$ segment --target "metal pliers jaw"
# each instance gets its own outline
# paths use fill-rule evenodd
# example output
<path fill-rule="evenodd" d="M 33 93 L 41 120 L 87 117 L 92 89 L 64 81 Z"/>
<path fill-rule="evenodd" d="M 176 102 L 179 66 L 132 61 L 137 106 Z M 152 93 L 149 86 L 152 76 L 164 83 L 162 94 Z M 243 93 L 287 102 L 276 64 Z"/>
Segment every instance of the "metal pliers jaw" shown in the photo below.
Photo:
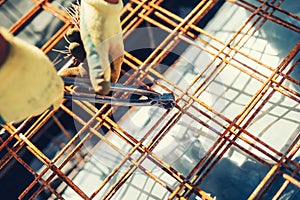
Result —
<path fill-rule="evenodd" d="M 165 93 L 161 94 L 157 92 L 150 90 L 129 85 L 115 84 L 111 84 L 111 92 L 125 93 L 138 97 L 136 98 L 123 98 L 119 98 L 111 96 L 104 96 L 96 94 L 89 92 L 65 92 L 64 97 L 70 100 L 77 100 L 88 101 L 92 103 L 98 103 L 103 104 L 107 103 L 112 105 L 125 106 L 157 106 L 166 109 L 172 109 L 175 105 L 175 99 L 173 93 Z M 91 86 L 88 80 L 77 78 L 66 77 L 62 77 L 63 81 L 64 81 L 65 85 L 72 85 L 77 86 L 81 88 L 87 89 L 87 91 L 92 91 Z"/>
<path fill-rule="evenodd" d="M 174 107 L 175 106 L 174 95 L 171 93 L 164 93 L 158 96 L 151 97 L 150 95 L 149 99 L 151 100 L 151 105 L 153 105 L 161 107 L 166 109 L 170 109 Z"/>

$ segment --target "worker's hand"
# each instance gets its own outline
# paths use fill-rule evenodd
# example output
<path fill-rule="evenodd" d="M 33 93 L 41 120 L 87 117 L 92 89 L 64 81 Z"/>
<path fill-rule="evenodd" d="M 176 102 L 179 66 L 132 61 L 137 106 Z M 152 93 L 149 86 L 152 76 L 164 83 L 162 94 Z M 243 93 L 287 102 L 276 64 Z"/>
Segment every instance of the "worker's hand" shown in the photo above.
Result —
<path fill-rule="evenodd" d="M 13 36 L 4 28 L 0 27 L 0 78 L 1 82 L 0 87 L 0 123 L 14 122 L 18 122 L 25 119 L 28 116 L 41 114 L 44 111 L 49 108 L 58 108 L 62 101 L 64 90 L 64 84 L 61 78 L 57 74 L 55 69 L 52 63 L 44 53 L 40 49 L 21 40 Z"/>
<path fill-rule="evenodd" d="M 123 5 L 121 0 L 99 0 L 95 1 L 91 0 L 85 0 L 81 2 L 80 11 L 80 31 L 75 27 L 68 30 L 66 37 L 69 43 L 69 53 L 78 61 L 82 63 L 86 58 L 87 60 L 90 81 L 96 93 L 104 95 L 108 93 L 110 89 L 110 82 L 116 83 L 120 75 L 121 67 L 123 60 L 124 50 L 121 32 L 122 31 L 119 17 L 122 6 Z M 82 77 L 87 74 L 86 69 L 81 65 L 65 69 L 60 74 L 60 76 L 80 76 Z"/>
<path fill-rule="evenodd" d="M 80 8 L 80 33 L 82 42 L 87 55 L 87 59 L 90 81 L 96 93 L 105 95 L 110 91 L 110 82 L 117 82 L 119 77 L 123 60 L 124 50 L 121 25 L 120 20 L 120 14 L 123 4 L 121 0 L 82 0 Z M 110 60 L 112 60 L 112 65 L 110 61 Z"/>

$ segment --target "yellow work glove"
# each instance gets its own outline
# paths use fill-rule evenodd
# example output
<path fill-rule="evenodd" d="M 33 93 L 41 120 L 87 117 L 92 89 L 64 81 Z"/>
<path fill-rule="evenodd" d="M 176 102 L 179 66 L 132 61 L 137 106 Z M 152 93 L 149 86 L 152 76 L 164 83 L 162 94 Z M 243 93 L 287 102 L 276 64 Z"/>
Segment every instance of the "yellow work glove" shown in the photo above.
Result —
<path fill-rule="evenodd" d="M 40 49 L 17 38 L 12 35 L 4 28 L 0 27 L 0 78 L 1 82 L 0 87 L 0 123 L 15 122 L 19 122 L 29 116 L 34 115 L 39 115 L 48 108 L 52 108 L 56 109 L 62 102 L 64 90 L 64 84 L 62 80 L 58 75 L 52 63 L 44 53 Z"/>
<path fill-rule="evenodd" d="M 123 61 L 124 51 L 120 18 L 120 14 L 123 4 L 121 0 L 82 0 L 80 8 L 80 33 L 82 42 L 87 55 L 89 75 L 91 83 L 96 93 L 104 95 L 108 94 L 110 89 L 110 83 L 117 81 L 120 75 L 121 67 Z M 112 65 L 110 65 L 110 60 L 112 60 Z"/>

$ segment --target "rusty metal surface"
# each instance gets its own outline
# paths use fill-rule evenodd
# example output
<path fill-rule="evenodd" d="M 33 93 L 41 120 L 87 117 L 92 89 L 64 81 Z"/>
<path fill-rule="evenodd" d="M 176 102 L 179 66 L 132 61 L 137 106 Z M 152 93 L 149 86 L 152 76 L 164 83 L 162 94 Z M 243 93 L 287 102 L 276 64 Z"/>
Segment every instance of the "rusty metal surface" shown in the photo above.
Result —
<path fill-rule="evenodd" d="M 38 117 L 31 117 L 19 124 L 7 124 L 1 129 L 0 147 L 1 153 L 0 168 L 2 177 L 14 173 L 14 165 L 19 166 L 28 174 L 28 182 L 18 189 L 18 199 L 121 199 L 128 189 L 144 190 L 135 199 L 223 199 L 244 190 L 248 199 L 280 198 L 287 190 L 299 196 L 299 141 L 300 137 L 299 110 L 300 94 L 298 89 L 300 81 L 293 74 L 300 62 L 299 49 L 300 18 L 293 9 L 289 10 L 284 6 L 285 1 L 240 0 L 232 1 L 203 0 L 195 3 L 190 10 L 186 9 L 181 16 L 169 7 L 174 1 L 150 0 L 132 0 L 125 4 L 121 15 L 126 53 L 121 79 L 121 83 L 148 87 L 158 91 L 171 92 L 175 95 L 176 106 L 170 110 L 129 108 L 106 105 L 95 105 L 88 102 L 66 100 L 57 111 L 46 111 Z M 47 54 L 63 41 L 65 33 L 72 24 L 71 18 L 61 6 L 53 1 L 33 1 L 33 6 L 27 11 L 9 28 L 12 33 L 20 34 L 43 10 L 49 13 L 61 23 L 60 28 L 39 47 Z M 242 161 L 253 165 L 253 169 L 264 171 L 252 176 L 260 176 L 254 187 L 245 185 L 236 186 L 236 190 L 224 190 L 222 196 L 210 187 L 218 171 L 231 157 L 230 166 L 235 167 L 232 163 Z M 292 42 L 287 42 L 284 37 L 274 38 L 280 42 L 291 44 L 274 53 L 265 42 L 264 53 L 254 45 L 261 45 L 263 41 L 272 41 L 271 34 L 267 31 L 269 23 L 286 31 Z M 190 141 L 177 148 L 177 143 L 168 144 L 168 140 L 178 137 L 183 142 L 183 136 L 191 132 L 195 141 L 210 141 L 201 156 L 185 158 L 190 147 L 195 144 Z M 90 169 L 88 167 L 99 152 L 104 152 L 105 148 L 115 152 L 117 160 L 108 165 L 110 158 L 104 159 L 109 153 L 100 155 Z M 234 19 L 242 16 L 237 12 L 233 15 L 228 14 L 234 9 L 245 12 L 244 21 L 237 23 L 234 30 L 226 31 L 227 24 L 235 24 Z M 210 21 L 212 12 L 224 4 L 218 12 L 224 12 L 224 21 Z M 102 167 L 106 168 L 98 179 L 90 179 L 87 171 Z M 45 145 L 40 144 L 41 139 L 54 141 L 52 148 L 54 154 L 45 150 Z M 150 120 L 147 125 L 139 127 L 139 115 Z M 240 176 L 250 178 L 249 171 L 244 170 Z M 181 154 L 174 159 L 170 158 L 177 149 Z M 214 30 L 217 23 L 225 29 Z M 0 8 L 6 5 L 6 1 L 0 1 Z M 150 189 L 146 187 L 148 181 L 153 184 Z M 151 112 L 150 116 L 137 114 Z M 222 172 L 230 174 L 229 167 Z M 208 58 L 196 62 L 197 58 Z M 165 147 L 164 143 L 175 147 Z M 1 178 L 1 186 L 6 181 Z M 278 114 L 272 112 L 279 108 Z M 182 68 L 181 61 L 186 62 Z"/>

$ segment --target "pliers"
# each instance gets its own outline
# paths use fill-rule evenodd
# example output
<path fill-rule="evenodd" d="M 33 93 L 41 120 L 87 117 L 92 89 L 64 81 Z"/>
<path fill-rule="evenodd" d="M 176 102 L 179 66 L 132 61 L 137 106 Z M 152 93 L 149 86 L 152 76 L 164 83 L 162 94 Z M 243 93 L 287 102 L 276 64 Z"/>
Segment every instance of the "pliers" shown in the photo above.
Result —
<path fill-rule="evenodd" d="M 130 85 L 115 84 L 111 83 L 110 91 L 113 92 L 123 94 L 129 94 L 132 96 L 129 98 L 125 98 L 109 96 L 104 96 L 89 92 L 69 92 L 65 91 L 64 98 L 70 100 L 77 100 L 86 101 L 94 103 L 104 104 L 107 103 L 112 105 L 125 106 L 156 106 L 161 107 L 167 109 L 172 109 L 175 105 L 175 99 L 173 93 L 160 93 L 150 90 Z M 88 89 L 84 91 L 93 91 L 92 87 L 88 80 L 82 78 L 62 77 L 63 81 L 64 81 L 65 85 L 71 85 L 86 89 Z"/>

